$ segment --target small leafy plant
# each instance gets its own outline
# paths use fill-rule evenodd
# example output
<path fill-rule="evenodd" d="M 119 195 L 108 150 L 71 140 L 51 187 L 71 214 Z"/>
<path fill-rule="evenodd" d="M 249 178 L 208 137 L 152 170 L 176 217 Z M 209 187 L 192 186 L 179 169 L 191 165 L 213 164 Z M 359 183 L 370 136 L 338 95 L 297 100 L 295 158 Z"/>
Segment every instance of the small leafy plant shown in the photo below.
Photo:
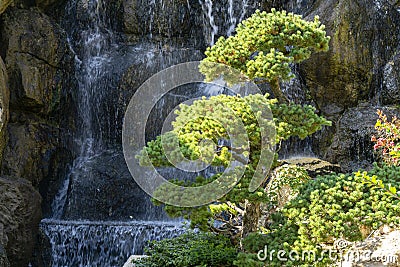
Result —
<path fill-rule="evenodd" d="M 393 165 L 400 165 L 400 120 L 394 115 L 390 121 L 382 110 L 378 110 L 377 113 L 379 117 L 375 125 L 375 129 L 377 130 L 377 136 L 372 136 L 371 141 L 375 143 L 374 150 L 378 150 L 381 151 L 383 160 L 385 163 Z"/>
<path fill-rule="evenodd" d="M 145 249 L 145 253 L 150 257 L 135 260 L 134 264 L 138 267 L 158 267 L 162 266 L 167 267 L 185 267 L 189 266 L 216 267 L 227 267 L 231 266 L 237 255 L 237 249 L 231 244 L 229 239 L 221 235 L 217 235 L 210 233 L 199 233 L 189 232 L 177 237 L 151 242 L 149 246 Z"/>
<path fill-rule="evenodd" d="M 376 175 L 369 176 L 366 171 L 361 173 L 360 171 L 356 173 L 356 175 L 361 177 L 365 180 L 363 181 L 365 184 L 369 184 L 371 187 L 378 188 L 384 190 L 387 194 L 396 199 L 400 200 L 400 196 L 398 192 L 397 191 L 396 187 L 392 186 L 392 184 L 384 184 L 382 180 L 378 179 Z"/>

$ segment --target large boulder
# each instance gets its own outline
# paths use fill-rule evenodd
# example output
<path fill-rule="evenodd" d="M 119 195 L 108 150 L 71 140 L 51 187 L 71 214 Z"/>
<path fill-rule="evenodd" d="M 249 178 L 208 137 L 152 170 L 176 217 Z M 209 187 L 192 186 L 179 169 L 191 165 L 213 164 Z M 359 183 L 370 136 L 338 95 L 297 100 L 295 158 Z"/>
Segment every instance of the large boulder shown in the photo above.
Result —
<path fill-rule="evenodd" d="M 372 235 L 361 242 L 350 244 L 351 246 L 345 248 L 346 251 L 342 260 L 338 266 L 347 267 L 396 267 L 400 266 L 399 258 L 400 256 L 400 230 L 392 230 L 387 226 L 383 226 L 377 231 L 371 234 Z"/>
<path fill-rule="evenodd" d="M 28 181 L 24 179 L 5 177 L 0 177 L 0 247 L 4 247 L 9 261 L 11 265 L 16 267 L 27 266 L 31 257 L 36 239 L 36 235 L 41 217 L 41 196 L 32 186 Z"/>
<path fill-rule="evenodd" d="M 24 123 L 16 122 L 12 119 L 8 126 L 8 143 L 4 151 L 4 156 L 3 161 L 2 172 L 7 175 L 12 175 L 18 177 L 22 177 L 32 182 L 32 183 L 37 188 L 41 180 L 49 176 L 49 169 L 53 155 L 56 151 L 58 144 L 59 129 L 42 123 L 36 123 L 28 121 Z"/>
<path fill-rule="evenodd" d="M 308 174 L 311 178 L 315 178 L 320 175 L 325 175 L 335 173 L 337 173 L 341 171 L 341 169 L 339 165 L 330 163 L 321 159 L 313 157 L 292 157 L 294 158 L 290 158 L 282 160 L 283 165 L 284 164 L 295 165 L 303 168 L 306 170 Z"/>
<path fill-rule="evenodd" d="M 29 111 L 35 113 L 40 113 L 51 114 L 55 109 L 60 101 L 62 85 L 61 78 L 68 67 L 69 55 L 69 49 L 66 42 L 66 38 L 63 34 L 61 29 L 56 25 L 45 15 L 35 9 L 27 10 L 12 8 L 3 15 L 3 22 L 0 28 L 2 35 L 2 47 L 5 48 L 5 62 L 7 67 L 11 97 L 10 105 L 13 110 L 18 110 Z"/>
<path fill-rule="evenodd" d="M 8 86 L 10 93 L 10 101 L 9 105 L 10 119 L 7 128 L 7 146 L 4 151 L 4 160 L 2 164 L 2 174 L 24 178 L 31 181 L 36 188 L 45 177 L 52 177 L 48 170 L 55 152 L 63 148 L 62 141 L 67 130 L 62 128 L 73 128 L 72 116 L 74 111 L 71 100 L 72 96 L 71 92 L 75 85 L 73 76 L 74 60 L 71 52 L 68 46 L 65 34 L 61 28 L 48 17 L 35 8 L 27 10 L 10 7 L 2 16 L 0 21 L 1 45 L 8 76 Z"/>

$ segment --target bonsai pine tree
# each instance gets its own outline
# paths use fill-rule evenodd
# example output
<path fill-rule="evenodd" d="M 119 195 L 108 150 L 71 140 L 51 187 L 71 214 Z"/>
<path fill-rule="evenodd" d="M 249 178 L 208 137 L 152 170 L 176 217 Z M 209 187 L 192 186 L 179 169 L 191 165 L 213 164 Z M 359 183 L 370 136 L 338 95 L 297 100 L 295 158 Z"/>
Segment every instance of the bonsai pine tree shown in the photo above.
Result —
<path fill-rule="evenodd" d="M 174 155 L 182 154 L 188 160 L 202 160 L 210 165 L 225 168 L 234 160 L 249 157 L 240 176 L 235 176 L 235 172 L 228 174 L 220 186 L 222 187 L 227 184 L 235 184 L 232 190 L 212 203 L 198 207 L 166 205 L 165 209 L 170 216 L 175 217 L 183 216 L 191 221 L 191 225 L 200 229 L 226 233 L 227 235 L 240 237 L 257 230 L 258 222 L 261 215 L 260 204 L 268 201 L 269 197 L 265 187 L 268 175 L 264 174 L 262 184 L 254 191 L 249 191 L 249 186 L 256 172 L 263 150 L 268 150 L 268 153 L 275 153 L 268 147 L 292 136 L 303 138 L 319 130 L 323 125 L 330 125 L 330 122 L 315 113 L 315 108 L 308 105 L 303 106 L 296 104 L 278 104 L 277 99 L 269 99 L 262 95 L 258 94 L 243 97 L 237 96 L 218 95 L 207 99 L 196 100 L 190 105 L 181 105 L 173 125 L 173 130 L 164 134 L 149 142 L 138 157 L 141 165 L 152 165 L 156 167 L 171 166 L 171 160 L 165 154 L 163 139 L 168 146 L 172 137 L 178 138 L 179 145 L 170 150 L 170 157 L 175 161 Z M 233 118 L 241 118 L 249 144 L 248 149 L 232 146 L 230 137 L 224 124 Z M 259 122 L 254 107 L 260 110 L 264 109 L 271 110 L 273 115 L 272 121 L 275 132 L 274 138 L 267 147 L 263 146 L 262 131 L 269 130 L 259 126 Z M 180 198 L 188 203 L 201 197 L 197 195 L 186 195 L 181 193 L 180 189 L 161 186 L 153 193 L 156 199 Z M 181 186 L 192 187 L 202 186 L 213 182 L 224 174 L 224 169 L 209 178 L 199 177 L 194 181 L 188 182 L 177 180 L 171 182 Z M 206 151 L 200 144 L 205 140 L 212 140 L 214 144 L 211 151 Z M 215 227 L 215 220 L 223 223 L 222 227 Z M 272 161 L 274 156 L 268 157 Z M 265 120 L 267 128 L 269 124 Z M 225 108 L 229 107 L 230 112 Z"/>
<path fill-rule="evenodd" d="M 315 52 L 326 51 L 329 49 L 328 43 L 330 39 L 324 30 L 325 26 L 320 23 L 318 16 L 315 16 L 314 21 L 305 21 L 300 15 L 272 9 L 270 13 L 262 12 L 258 10 L 250 17 L 239 24 L 236 29 L 236 34 L 227 38 L 220 37 L 213 47 L 208 47 L 205 53 L 206 57 L 203 62 L 213 62 L 225 64 L 239 70 L 249 78 L 258 82 L 268 82 L 270 85 L 275 97 L 282 101 L 287 101 L 287 99 L 280 90 L 279 80 L 290 80 L 293 76 L 290 67 L 290 63 L 298 63 L 307 59 Z M 206 74 L 208 80 L 213 80 L 217 72 L 212 68 L 205 68 L 203 72 Z"/>
<path fill-rule="evenodd" d="M 316 114 L 314 107 L 307 105 L 303 106 L 291 103 L 281 103 L 276 99 L 271 99 L 259 94 L 244 96 L 219 95 L 194 101 L 191 105 L 181 104 L 176 112 L 177 116 L 172 124 L 173 129 L 148 142 L 138 156 L 141 165 L 152 165 L 156 167 L 173 166 L 177 159 L 198 160 L 215 167 L 221 167 L 217 173 L 210 177 L 199 177 L 194 181 L 171 181 L 177 185 L 188 187 L 197 187 L 210 184 L 224 176 L 224 184 L 233 184 L 230 191 L 212 202 L 199 206 L 183 205 L 183 207 L 166 204 L 165 208 L 168 214 L 174 217 L 183 216 L 191 221 L 191 226 L 229 235 L 235 240 L 256 231 L 261 214 L 260 207 L 261 203 L 268 201 L 269 197 L 265 187 L 268 181 L 268 173 L 264 173 L 261 181 L 254 190 L 249 190 L 253 178 L 259 168 L 262 153 L 266 150 L 272 154 L 271 160 L 278 158 L 271 147 L 293 136 L 297 136 L 303 139 L 320 129 L 325 125 L 330 125 L 329 121 Z M 284 99 L 279 89 L 279 79 L 291 79 L 289 63 L 302 61 L 310 56 L 313 51 L 327 51 L 329 38 L 325 36 L 324 28 L 316 18 L 311 22 L 303 21 L 300 16 L 289 13 L 272 10 L 272 14 L 258 11 L 252 16 L 238 25 L 236 35 L 226 38 L 220 38 L 215 45 L 207 49 L 206 57 L 200 67 L 201 72 L 206 75 L 206 80 L 210 81 L 221 76 L 221 63 L 234 68 L 250 79 L 271 82 L 276 98 Z M 186 194 L 177 187 L 160 186 L 154 193 L 155 199 L 178 198 L 188 203 L 203 196 Z M 245 135 L 248 146 L 233 146 L 234 142 L 229 132 L 234 132 L 235 137 Z M 232 161 L 242 162 L 240 174 L 236 175 L 236 169 L 226 176 L 226 169 Z M 264 132 L 273 130 L 273 138 L 265 147 Z M 239 130 L 234 127 L 225 127 L 237 119 L 241 121 Z M 273 116 L 261 116 L 263 112 L 270 112 Z M 206 140 L 211 142 L 211 146 L 203 146 Z M 168 146 L 168 156 L 165 150 Z"/>

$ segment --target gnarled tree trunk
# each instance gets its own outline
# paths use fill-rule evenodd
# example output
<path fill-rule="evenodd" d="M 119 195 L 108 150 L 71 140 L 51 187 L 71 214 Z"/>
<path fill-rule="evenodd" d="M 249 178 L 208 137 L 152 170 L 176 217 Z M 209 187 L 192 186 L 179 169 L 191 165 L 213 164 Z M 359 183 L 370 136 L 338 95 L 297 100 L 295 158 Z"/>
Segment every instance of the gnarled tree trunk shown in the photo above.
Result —
<path fill-rule="evenodd" d="M 276 98 L 282 103 L 289 103 L 289 102 L 288 98 L 284 95 L 280 87 L 279 80 L 280 79 L 275 79 L 269 82 L 270 86 L 275 98 Z"/>
<path fill-rule="evenodd" d="M 245 207 L 245 211 L 243 216 L 242 229 L 242 238 L 246 237 L 248 235 L 253 232 L 256 232 L 258 228 L 259 218 L 260 220 L 261 214 L 260 203 L 253 203 L 246 200 Z"/>

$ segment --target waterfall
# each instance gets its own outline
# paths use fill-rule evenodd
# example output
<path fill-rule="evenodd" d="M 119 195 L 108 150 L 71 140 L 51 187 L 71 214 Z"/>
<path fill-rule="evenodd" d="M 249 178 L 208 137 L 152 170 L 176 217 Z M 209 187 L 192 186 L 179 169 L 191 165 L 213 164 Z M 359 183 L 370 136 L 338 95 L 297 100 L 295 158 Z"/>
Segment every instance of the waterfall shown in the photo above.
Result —
<path fill-rule="evenodd" d="M 105 127 L 103 119 L 100 115 L 102 114 L 101 105 L 107 95 L 107 90 L 111 89 L 107 85 L 107 81 L 111 78 L 106 76 L 111 73 L 107 68 L 111 61 L 110 52 L 113 44 L 115 47 L 115 39 L 110 27 L 110 22 L 103 15 L 106 6 L 103 0 L 89 0 L 82 3 L 84 12 L 86 10 L 88 25 L 82 29 L 81 28 L 78 36 L 71 45 L 78 53 L 76 56 L 76 77 L 79 83 L 77 100 L 80 125 L 77 135 L 77 142 L 80 147 L 80 152 L 79 157 L 84 157 L 93 156 L 96 152 L 104 149 L 103 139 L 103 135 Z M 76 12 L 69 7 L 68 11 L 74 12 L 68 16 L 75 16 Z M 80 2 L 71 1 L 70 5 L 76 5 Z"/>
<path fill-rule="evenodd" d="M 310 101 L 309 97 L 307 97 L 307 90 L 306 85 L 304 81 L 302 81 L 301 76 L 299 72 L 299 68 L 298 64 L 291 64 L 291 71 L 294 75 L 294 78 L 288 81 L 282 81 L 281 84 L 281 88 L 283 92 L 288 98 L 288 99 L 294 103 L 299 104 L 308 104 Z"/>
<path fill-rule="evenodd" d="M 111 61 L 110 54 L 110 50 L 116 46 L 114 35 L 110 27 L 110 22 L 104 14 L 107 7 L 103 0 L 77 0 L 68 2 L 66 9 L 66 17 L 69 17 L 68 22 L 77 21 L 76 25 L 69 25 L 65 27 L 69 30 L 68 42 L 71 49 L 75 55 L 75 77 L 78 82 L 78 87 L 76 99 L 77 111 L 77 129 L 74 140 L 75 142 L 77 157 L 73 162 L 72 167 L 63 184 L 52 205 L 53 217 L 57 218 L 61 218 L 63 213 L 70 182 L 77 170 L 82 168 L 89 159 L 97 156 L 106 148 L 104 134 L 110 126 L 109 120 L 105 119 L 102 115 L 102 104 L 107 96 L 107 92 L 110 88 L 107 81 L 111 80 L 111 72 L 107 69 Z M 85 12 L 85 18 L 86 24 L 82 24 L 76 16 L 79 16 L 78 9 Z"/>
<path fill-rule="evenodd" d="M 68 175 L 64 181 L 60 189 L 56 195 L 53 201 L 51 206 L 52 212 L 52 217 L 56 219 L 60 219 L 63 214 L 64 209 L 66 200 L 67 198 L 67 194 L 70 182 L 70 174 L 68 174 Z"/>
<path fill-rule="evenodd" d="M 233 33 L 236 26 L 236 17 L 234 15 L 234 11 L 233 0 L 229 0 L 228 10 L 229 18 L 229 27 L 227 32 L 227 36 L 229 36 Z"/>
<path fill-rule="evenodd" d="M 125 222 L 67 221 L 50 220 L 46 219 L 41 222 L 41 228 L 49 237 L 52 247 L 52 266 L 122 266 L 129 256 L 133 254 L 142 254 L 145 243 L 149 240 L 158 240 L 182 234 L 183 230 L 180 224 L 175 223 L 145 222 Z"/>
<path fill-rule="evenodd" d="M 152 60 L 157 59 L 154 53 L 145 46 L 146 54 L 140 46 L 132 48 L 121 47 L 118 43 L 118 37 L 114 32 L 110 4 L 103 0 L 72 0 L 67 3 L 64 21 L 70 47 L 75 55 L 75 77 L 78 82 L 76 97 L 77 116 L 74 149 L 77 156 L 73 163 L 52 204 L 52 214 L 50 218 L 43 219 L 40 225 L 42 231 L 46 236 L 51 246 L 51 261 L 48 266 L 121 266 L 133 254 L 142 254 L 144 247 L 149 240 L 157 240 L 181 234 L 185 229 L 180 220 L 163 221 L 166 217 L 161 208 L 153 206 L 149 198 L 134 182 L 127 168 L 118 144 L 120 137 L 118 131 L 118 123 L 122 119 L 115 101 L 117 97 L 116 88 L 123 71 L 132 63 L 146 63 L 152 66 Z M 163 57 L 162 53 L 158 58 Z"/>

